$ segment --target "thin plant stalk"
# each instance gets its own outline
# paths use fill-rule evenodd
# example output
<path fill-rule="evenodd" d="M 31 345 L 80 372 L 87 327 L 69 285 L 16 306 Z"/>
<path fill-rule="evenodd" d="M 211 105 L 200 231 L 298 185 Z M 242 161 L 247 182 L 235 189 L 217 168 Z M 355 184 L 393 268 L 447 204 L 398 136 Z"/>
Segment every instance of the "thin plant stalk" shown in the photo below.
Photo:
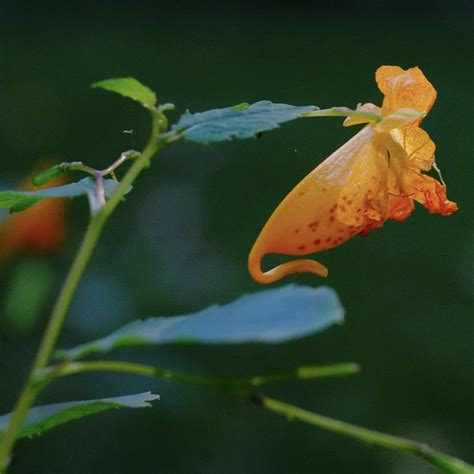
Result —
<path fill-rule="evenodd" d="M 289 420 L 298 420 L 303 422 L 356 440 L 364 443 L 381 447 L 401 452 L 406 452 L 421 458 L 445 472 L 453 474 L 474 474 L 474 466 L 468 464 L 461 460 L 435 450 L 426 444 L 416 441 L 375 431 L 324 416 L 308 411 L 287 403 L 257 394 L 250 394 L 249 399 L 259 406 L 267 410 L 278 414 L 284 416 Z"/>
<path fill-rule="evenodd" d="M 67 362 L 45 369 L 42 374 L 38 374 L 38 383 L 48 383 L 57 377 L 95 371 L 122 372 L 175 381 L 187 384 L 225 389 L 234 389 L 256 387 L 268 384 L 296 380 L 305 380 L 317 378 L 337 377 L 357 374 L 360 369 L 359 365 L 354 363 L 342 363 L 322 366 L 318 365 L 301 366 L 291 371 L 268 375 L 259 375 L 246 378 L 222 378 L 202 376 L 197 376 L 179 373 L 169 370 L 143 364 L 120 361 L 97 360 L 84 362 Z"/>
<path fill-rule="evenodd" d="M 182 383 L 220 389 L 246 399 L 260 407 L 272 412 L 283 416 L 288 420 L 297 420 L 343 436 L 352 438 L 360 442 L 400 452 L 409 453 L 422 459 L 444 472 L 452 474 L 474 474 L 474 466 L 468 464 L 461 460 L 433 449 L 425 443 L 372 430 L 315 413 L 275 399 L 251 392 L 249 388 L 273 382 L 294 379 L 349 375 L 357 372 L 359 368 L 357 364 L 349 363 L 337 364 L 326 366 L 311 366 L 301 367 L 291 372 L 240 379 L 222 379 L 199 376 L 193 376 L 142 364 L 119 361 L 100 361 L 66 362 L 57 366 L 45 369 L 43 376 L 43 384 L 58 377 L 86 372 L 101 371 L 122 372 L 174 381 Z"/>
<path fill-rule="evenodd" d="M 9 462 L 10 454 L 27 413 L 41 390 L 42 386 L 35 382 L 35 375 L 37 371 L 46 367 L 49 362 L 70 305 L 80 280 L 88 264 L 106 222 L 143 169 L 148 166 L 150 160 L 157 152 L 162 144 L 158 140 L 159 133 L 164 131 L 168 124 L 163 114 L 156 111 L 151 111 L 152 119 L 151 134 L 148 142 L 143 151 L 130 167 L 114 193 L 102 208 L 92 216 L 82 242 L 56 301 L 28 378 L 17 401 L 9 423 L 0 442 L 0 473 L 5 473 Z"/>

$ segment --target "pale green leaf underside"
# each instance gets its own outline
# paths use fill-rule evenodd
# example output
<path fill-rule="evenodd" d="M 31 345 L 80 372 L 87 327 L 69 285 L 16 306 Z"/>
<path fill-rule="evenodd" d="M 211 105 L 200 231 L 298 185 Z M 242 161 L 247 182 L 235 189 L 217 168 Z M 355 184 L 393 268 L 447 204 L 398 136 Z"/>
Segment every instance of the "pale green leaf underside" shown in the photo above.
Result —
<path fill-rule="evenodd" d="M 150 89 L 132 77 L 125 77 L 121 78 L 114 78 L 100 81 L 93 84 L 92 87 L 100 88 L 117 93 L 125 97 L 127 97 L 149 107 L 153 107 L 156 104 L 157 100 L 156 94 Z"/>
<path fill-rule="evenodd" d="M 96 192 L 96 182 L 91 178 L 87 177 L 77 182 L 65 185 L 34 191 L 0 191 L 0 208 L 13 208 L 16 210 L 24 210 L 43 199 L 52 198 L 71 198 Z M 115 190 L 119 183 L 113 179 L 104 180 L 106 195 L 108 198 Z"/>
<path fill-rule="evenodd" d="M 335 291 L 327 287 L 314 288 L 302 286 L 288 285 L 280 288 L 267 290 L 244 296 L 228 304 L 221 306 L 214 305 L 193 314 L 173 317 L 160 317 L 134 321 L 120 328 L 106 337 L 84 344 L 72 349 L 60 351 L 56 354 L 58 358 L 76 359 L 97 353 L 106 353 L 117 347 L 159 345 L 177 343 L 202 344 L 278 343 L 316 333 L 335 323 L 343 322 L 344 310 Z"/>
<path fill-rule="evenodd" d="M 152 406 L 148 403 L 160 397 L 149 392 L 133 395 L 93 400 L 77 401 L 47 405 L 34 407 L 30 409 L 19 434 L 17 438 L 31 437 L 39 435 L 57 426 L 67 423 L 67 422 L 107 410 L 119 408 L 140 408 Z M 0 416 L 0 439 L 9 421 L 11 414 Z"/>
<path fill-rule="evenodd" d="M 251 105 L 245 104 L 240 104 L 236 106 L 220 109 L 216 109 L 194 114 L 187 113 L 181 116 L 179 120 L 172 128 L 176 131 L 181 132 L 185 139 L 203 144 L 230 140 L 234 138 L 243 139 L 255 137 L 259 133 L 277 128 L 282 123 L 299 118 L 305 113 L 315 110 L 316 106 L 296 106 L 284 104 L 275 104 L 269 101 L 261 101 Z"/>

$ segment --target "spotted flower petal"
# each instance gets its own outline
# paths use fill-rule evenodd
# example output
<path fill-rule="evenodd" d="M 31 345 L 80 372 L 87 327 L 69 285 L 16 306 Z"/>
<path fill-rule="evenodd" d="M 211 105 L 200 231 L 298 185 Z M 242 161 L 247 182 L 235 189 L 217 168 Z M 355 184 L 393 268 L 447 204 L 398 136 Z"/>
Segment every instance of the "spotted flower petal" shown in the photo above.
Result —
<path fill-rule="evenodd" d="M 267 272 L 261 271 L 261 260 L 263 256 L 270 253 L 294 255 L 304 255 L 329 249 L 338 246 L 363 230 L 370 220 L 375 219 L 383 220 L 388 210 L 387 205 L 381 207 L 377 195 L 382 188 L 379 183 L 385 180 L 388 167 L 386 161 L 379 159 L 377 147 L 373 139 L 375 133 L 370 127 L 366 127 L 321 164 L 293 189 L 274 212 L 261 232 L 250 253 L 248 267 L 253 278 L 260 283 L 271 283 L 289 274 L 297 272 L 312 272 L 322 276 L 327 276 L 327 269 L 319 263 L 311 260 L 296 260 L 285 263 Z"/>
<path fill-rule="evenodd" d="M 399 109 L 407 108 L 422 112 L 428 113 L 435 101 L 437 94 L 434 88 L 418 67 L 411 68 L 406 71 L 397 66 L 380 66 L 376 73 L 376 81 L 380 90 L 384 95 L 383 105 L 381 109 L 382 115 L 389 115 Z"/>
<path fill-rule="evenodd" d="M 446 198 L 446 186 L 432 177 L 422 173 L 431 169 L 434 163 L 434 154 L 436 146 L 425 131 L 418 127 L 408 127 L 403 129 L 391 130 L 390 135 L 393 140 L 389 144 L 389 151 L 391 151 L 390 168 L 394 176 L 390 187 L 391 205 L 390 217 L 402 220 L 399 209 L 402 205 L 406 211 L 409 207 L 413 210 L 413 199 L 428 209 L 430 213 L 445 215 L 450 215 L 458 209 L 457 205 Z M 404 218 L 408 217 L 408 212 Z"/>

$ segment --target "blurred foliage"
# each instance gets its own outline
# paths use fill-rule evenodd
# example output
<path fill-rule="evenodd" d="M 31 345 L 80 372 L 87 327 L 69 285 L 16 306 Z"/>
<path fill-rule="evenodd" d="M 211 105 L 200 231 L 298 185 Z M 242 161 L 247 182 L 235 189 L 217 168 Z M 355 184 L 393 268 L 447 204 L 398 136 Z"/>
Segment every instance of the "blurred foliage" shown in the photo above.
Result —
<path fill-rule="evenodd" d="M 3 309 L 3 318 L 2 323 L 6 326 L 7 330 L 16 333 L 26 333 L 30 332 L 35 324 L 38 315 L 41 314 L 45 304 L 49 299 L 52 287 L 52 270 L 49 264 L 43 261 L 27 259 L 18 264 L 11 274 L 7 292 L 5 297 Z"/>
<path fill-rule="evenodd" d="M 193 112 L 263 99 L 299 105 L 310 103 L 323 107 L 381 101 L 372 75 L 380 64 L 419 65 L 438 90 L 438 101 L 423 125 L 437 145 L 437 160 L 460 211 L 448 219 L 418 209 L 405 223 L 388 222 L 382 229 L 319 256 L 332 272 L 324 282 L 308 274 L 291 280 L 315 286 L 325 283 L 337 289 L 347 312 L 347 324 L 316 337 L 266 348 L 249 345 L 224 349 L 183 347 L 151 349 L 140 359 L 187 372 L 242 376 L 256 371 L 263 373 L 309 363 L 355 360 L 362 364 L 363 373 L 356 377 L 276 387 L 271 392 L 303 407 L 363 425 L 424 440 L 434 446 L 472 462 L 472 421 L 474 417 L 472 382 L 473 235 L 471 166 L 472 108 L 472 8 L 468 2 L 398 2 L 386 8 L 374 1 L 320 5 L 316 2 L 207 2 L 81 3 L 12 1 L 2 3 L 0 19 L 0 141 L 2 152 L 1 188 L 15 186 L 39 157 L 54 155 L 62 161 L 80 160 L 98 167 L 107 165 L 125 149 L 139 148 L 147 134 L 147 118 L 138 107 L 88 88 L 91 83 L 110 76 L 135 76 L 156 91 L 162 102 L 171 101 L 177 105 L 176 118 L 188 108 Z M 246 273 L 247 252 L 272 209 L 296 183 L 354 132 L 341 128 L 341 120 L 328 118 L 290 124 L 255 141 L 224 143 L 208 148 L 183 142 L 161 154 L 111 220 L 76 299 L 60 345 L 68 347 L 102 335 L 138 316 L 191 312 L 213 303 L 224 303 L 258 287 Z M 57 429 L 39 440 L 19 443 L 11 472 L 40 474 L 122 472 L 151 473 L 418 473 L 435 471 L 399 454 L 370 449 L 307 426 L 289 423 L 218 393 L 118 375 L 83 375 L 54 384 L 38 403 L 93 398 L 152 389 L 163 401 L 147 412 L 105 414 Z M 12 406 L 35 351 L 45 316 L 73 254 L 87 218 L 87 207 L 80 200 L 71 204 L 71 234 L 66 248 L 48 261 L 54 283 L 39 323 L 20 338 L 0 311 L 0 348 L 1 400 L 6 412 Z M 21 257 L 0 267 L 0 308 L 5 306 Z M 126 349 L 123 354 L 136 359 L 137 351 Z"/>

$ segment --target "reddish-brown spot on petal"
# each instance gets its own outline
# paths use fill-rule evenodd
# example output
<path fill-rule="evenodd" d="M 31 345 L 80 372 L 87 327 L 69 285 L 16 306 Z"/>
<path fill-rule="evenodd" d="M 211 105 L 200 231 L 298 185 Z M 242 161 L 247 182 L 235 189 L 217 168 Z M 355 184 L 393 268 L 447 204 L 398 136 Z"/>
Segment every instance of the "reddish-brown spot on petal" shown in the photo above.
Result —
<path fill-rule="evenodd" d="M 345 212 L 346 210 L 347 209 L 343 206 L 338 207 L 340 208 L 341 212 Z"/>
<path fill-rule="evenodd" d="M 348 200 L 347 203 L 348 205 L 352 204 L 353 201 L 352 200 Z"/>
<path fill-rule="evenodd" d="M 300 232 L 300 229 L 294 229 L 296 230 L 293 232 L 298 233 Z"/>
<path fill-rule="evenodd" d="M 324 241 L 328 243 L 331 242 L 332 238 L 333 237 L 329 237 Z"/>
<path fill-rule="evenodd" d="M 330 216 L 329 219 L 330 222 L 334 222 L 335 221 L 335 217 L 334 216 Z"/>
<path fill-rule="evenodd" d="M 319 245 L 321 242 L 321 240 L 320 239 L 316 239 L 314 242 L 315 245 Z"/>
<path fill-rule="evenodd" d="M 298 245 L 298 250 L 303 250 L 307 247 L 304 245 L 300 245 L 299 247 Z"/>

